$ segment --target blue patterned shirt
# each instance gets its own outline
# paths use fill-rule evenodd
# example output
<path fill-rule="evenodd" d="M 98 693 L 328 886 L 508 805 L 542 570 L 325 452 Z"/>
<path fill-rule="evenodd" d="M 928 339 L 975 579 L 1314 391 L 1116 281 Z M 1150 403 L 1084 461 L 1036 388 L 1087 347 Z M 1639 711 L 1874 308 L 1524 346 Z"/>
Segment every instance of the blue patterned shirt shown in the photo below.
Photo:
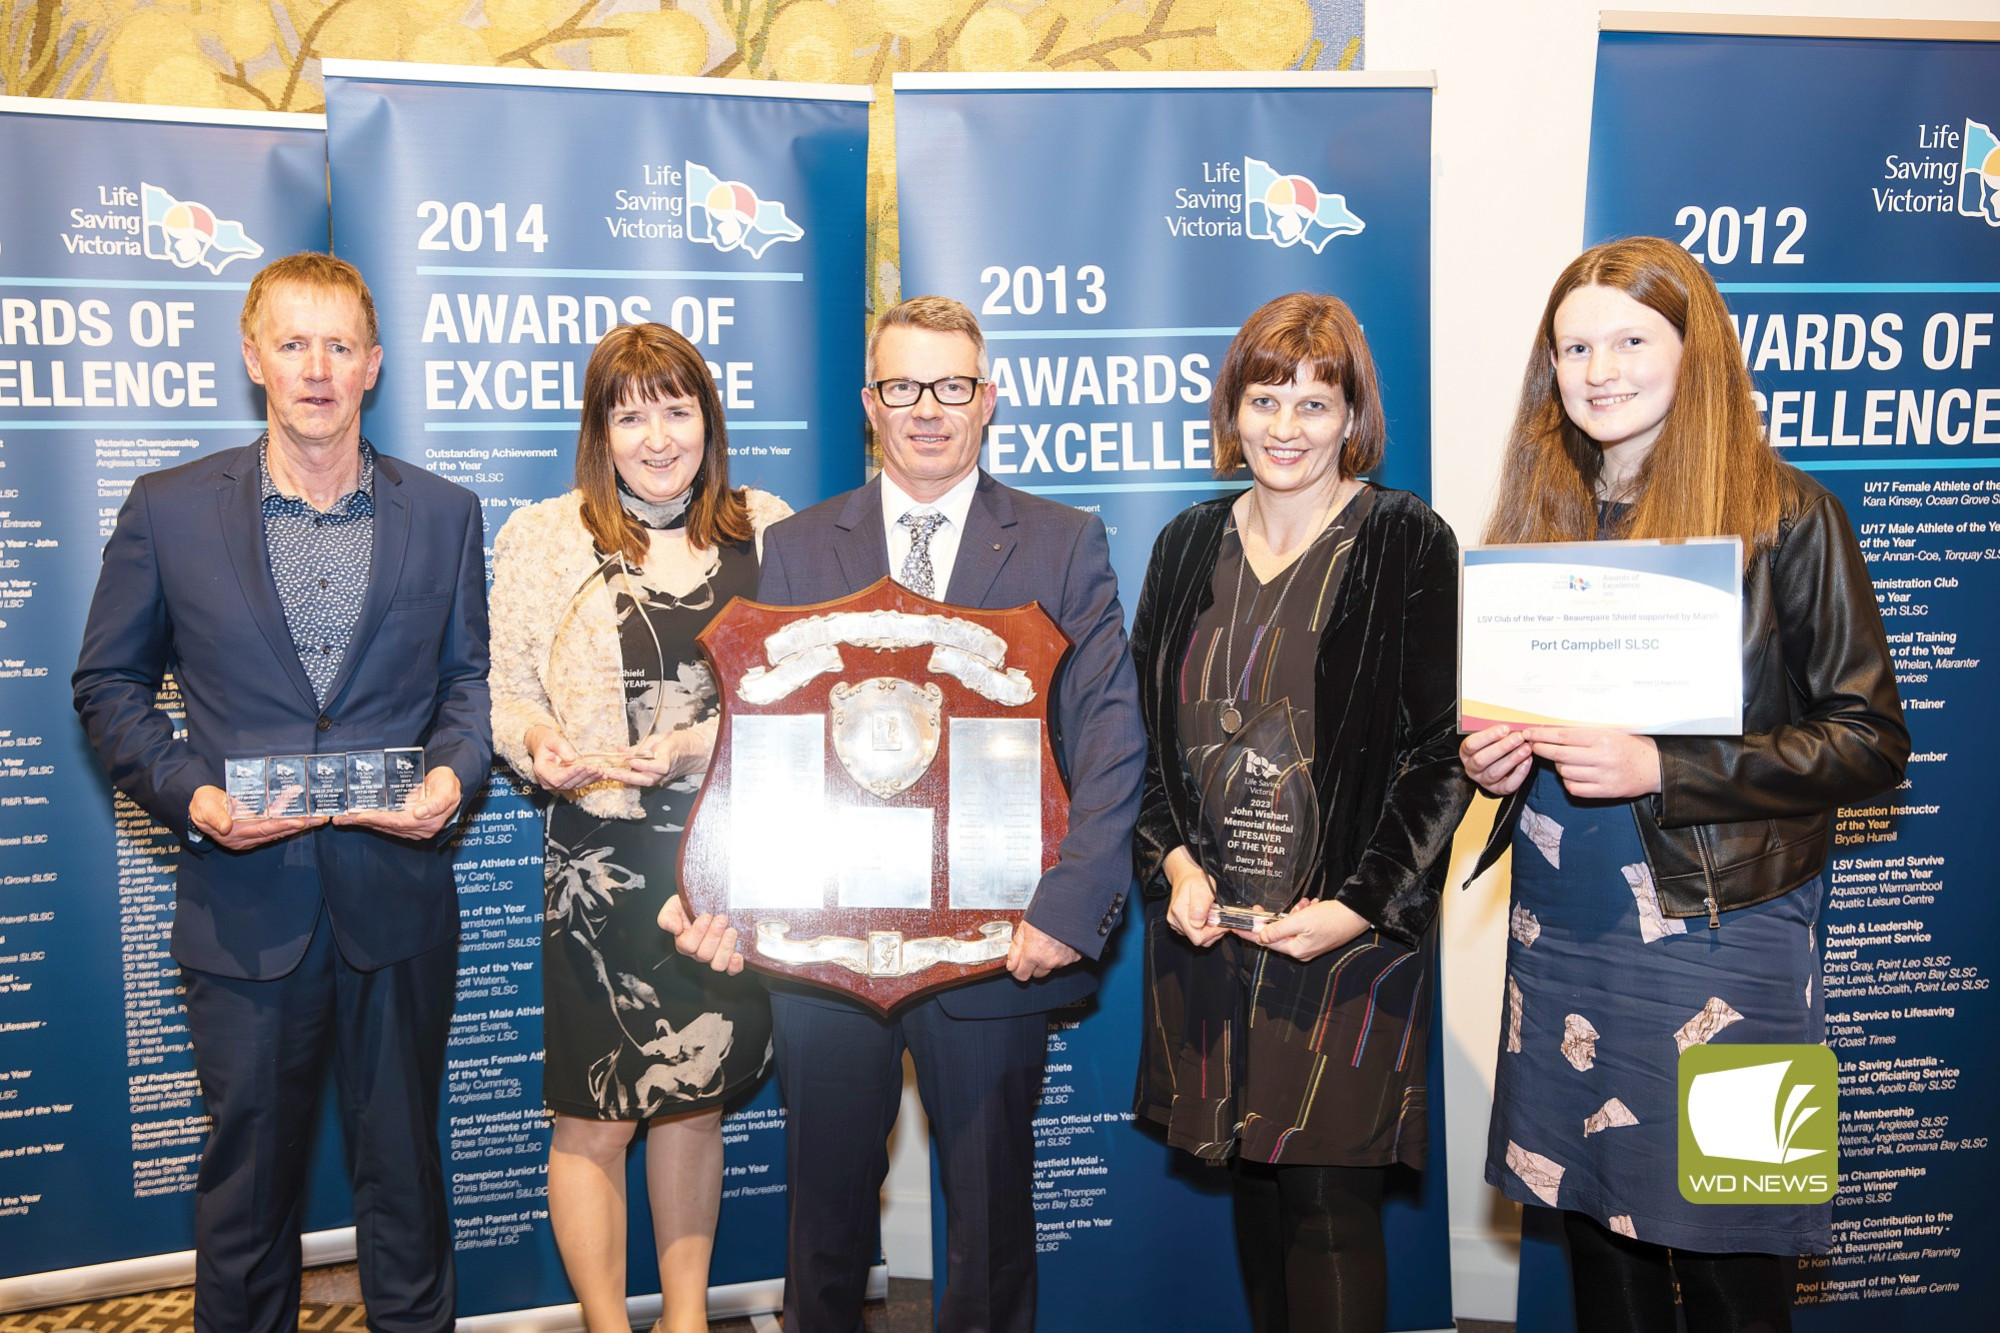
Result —
<path fill-rule="evenodd" d="M 357 487 L 322 513 L 303 498 L 285 495 L 275 485 L 268 467 L 268 433 L 258 441 L 261 510 L 270 568 L 299 659 L 322 707 L 348 650 L 366 593 L 371 568 L 375 509 L 373 500 L 374 450 L 365 440 L 360 444 L 361 470 Z"/>

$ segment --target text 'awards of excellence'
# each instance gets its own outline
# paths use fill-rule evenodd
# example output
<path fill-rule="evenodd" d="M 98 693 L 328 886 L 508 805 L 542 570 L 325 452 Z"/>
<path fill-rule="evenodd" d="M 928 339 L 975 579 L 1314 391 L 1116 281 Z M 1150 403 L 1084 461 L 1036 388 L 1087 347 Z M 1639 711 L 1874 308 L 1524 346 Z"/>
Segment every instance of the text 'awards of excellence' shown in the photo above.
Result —
<path fill-rule="evenodd" d="M 713 759 L 683 844 L 680 883 L 693 912 L 727 912 L 741 933 L 746 963 L 762 971 L 838 990 L 885 1013 L 909 999 L 999 972 L 1043 872 L 1054 864 L 1068 825 L 1068 797 L 1051 748 L 1047 713 L 1051 682 L 1070 642 L 1038 604 L 998 611 L 952 606 L 917 595 L 885 578 L 859 593 L 815 606 L 782 609 L 736 598 L 699 637 L 716 678 L 723 713 Z"/>

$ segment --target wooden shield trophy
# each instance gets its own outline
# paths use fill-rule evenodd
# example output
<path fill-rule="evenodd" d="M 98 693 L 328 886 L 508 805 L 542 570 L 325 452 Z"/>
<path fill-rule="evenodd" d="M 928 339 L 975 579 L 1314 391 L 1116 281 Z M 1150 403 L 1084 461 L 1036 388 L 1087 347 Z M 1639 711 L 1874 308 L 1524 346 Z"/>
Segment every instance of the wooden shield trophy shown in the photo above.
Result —
<path fill-rule="evenodd" d="M 885 1014 L 907 999 L 999 972 L 1042 873 L 1054 863 L 1068 823 L 1068 797 L 1050 745 L 1048 713 L 1051 682 L 1070 642 L 1038 604 L 990 611 L 953 606 L 919 596 L 885 578 L 858 594 L 814 606 L 787 608 L 734 599 L 700 636 L 723 702 L 714 756 L 681 847 L 680 889 L 692 912 L 726 912 L 740 934 L 747 964 L 761 971 L 841 991 Z"/>

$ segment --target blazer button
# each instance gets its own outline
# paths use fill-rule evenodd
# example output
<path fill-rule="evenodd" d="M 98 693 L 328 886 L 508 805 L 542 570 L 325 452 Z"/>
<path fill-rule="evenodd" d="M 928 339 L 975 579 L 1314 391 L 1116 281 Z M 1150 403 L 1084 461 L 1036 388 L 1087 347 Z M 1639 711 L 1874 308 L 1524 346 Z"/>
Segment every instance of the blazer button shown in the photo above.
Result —
<path fill-rule="evenodd" d="M 321 732 L 326 732 L 331 730 L 333 725 L 332 721 L 329 717 L 322 715 L 317 720 L 316 727 Z"/>

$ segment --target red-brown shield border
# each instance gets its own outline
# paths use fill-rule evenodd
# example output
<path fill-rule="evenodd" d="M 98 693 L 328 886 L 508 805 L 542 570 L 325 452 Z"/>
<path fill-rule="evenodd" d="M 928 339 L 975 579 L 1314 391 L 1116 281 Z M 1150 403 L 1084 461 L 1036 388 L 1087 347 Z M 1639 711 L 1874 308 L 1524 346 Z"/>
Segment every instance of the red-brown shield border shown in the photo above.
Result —
<path fill-rule="evenodd" d="M 734 598 L 698 637 L 717 682 L 723 712 L 710 768 L 686 829 L 680 854 L 679 887 L 691 913 L 727 910 L 729 877 L 726 851 L 735 794 L 731 758 L 735 719 L 749 714 L 830 714 L 830 691 L 835 684 L 883 676 L 943 686 L 945 724 L 936 759 L 911 787 L 884 800 L 858 784 L 835 753 L 829 725 L 824 742 L 825 789 L 828 806 L 928 807 L 935 811 L 932 828 L 931 909 L 842 908 L 835 904 L 830 875 L 818 909 L 760 908 L 731 913 L 747 964 L 758 971 L 849 995 L 885 1015 L 907 1001 L 1002 971 L 1005 957 L 974 963 L 939 962 L 904 976 L 871 976 L 831 962 L 781 963 L 762 954 L 756 944 L 759 922 L 783 921 L 793 942 L 831 936 L 870 944 L 893 933 L 903 941 L 946 939 L 975 943 L 992 938 L 999 922 L 1016 931 L 1023 912 L 948 908 L 949 720 L 954 717 L 1033 718 L 1041 723 L 1042 870 L 1052 867 L 1067 829 L 1069 796 L 1051 746 L 1049 712 L 1053 676 L 1072 645 L 1039 603 L 1001 610 L 960 607 L 924 598 L 885 578 L 854 595 L 810 606 L 780 607 Z M 742 697 L 741 683 L 751 668 L 771 666 L 765 644 L 772 633 L 813 616 L 879 610 L 969 620 L 999 636 L 1007 644 L 1005 666 L 1023 671 L 1033 688 L 1033 699 L 1015 707 L 983 696 L 949 675 L 931 671 L 931 645 L 886 648 L 841 644 L 842 670 L 816 676 L 773 703 L 757 704 Z M 788 837 L 785 811 L 770 811 L 771 837 Z"/>

